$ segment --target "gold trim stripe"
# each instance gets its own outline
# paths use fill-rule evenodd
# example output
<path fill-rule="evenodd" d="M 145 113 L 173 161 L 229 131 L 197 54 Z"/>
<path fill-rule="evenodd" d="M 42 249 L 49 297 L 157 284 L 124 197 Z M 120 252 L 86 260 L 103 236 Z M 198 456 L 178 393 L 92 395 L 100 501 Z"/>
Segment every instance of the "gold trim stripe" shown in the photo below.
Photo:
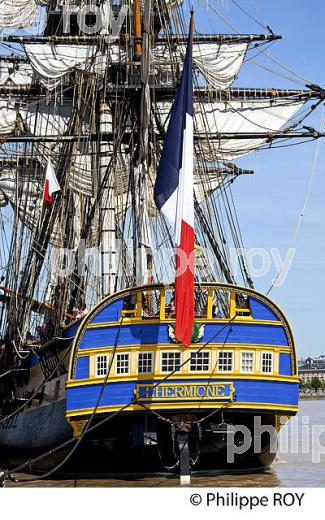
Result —
<path fill-rule="evenodd" d="M 229 378 L 233 379 L 254 380 L 273 381 L 278 382 L 299 383 L 299 377 L 293 376 L 289 377 L 285 376 L 265 376 L 265 374 L 247 375 L 243 375 L 239 373 L 230 373 L 232 374 L 222 375 L 217 374 L 213 375 L 213 380 L 229 380 Z M 140 381 L 161 381 L 167 374 L 163 374 L 159 376 L 150 377 L 148 374 L 142 376 L 118 377 L 111 376 L 108 381 L 113 383 L 124 382 L 126 383 Z M 90 379 L 78 380 L 68 380 L 65 388 L 79 387 L 97 384 L 102 384 L 105 382 L 105 378 L 88 378 Z M 168 381 L 185 380 L 200 380 L 209 382 L 212 377 L 204 378 L 205 374 L 201 373 L 201 375 L 190 375 L 179 374 L 169 378 Z"/>
<path fill-rule="evenodd" d="M 227 343 L 226 348 L 223 343 L 211 343 L 204 348 L 208 351 L 221 349 L 219 347 L 224 347 L 223 350 L 230 349 L 247 351 L 247 349 L 257 351 L 261 351 L 270 349 L 276 352 L 290 354 L 291 350 L 289 347 L 278 345 L 267 345 L 242 343 L 240 344 Z M 169 349 L 174 350 L 180 347 L 178 344 L 174 343 L 163 344 L 163 343 L 157 344 L 146 344 L 124 345 L 118 345 L 118 351 L 122 351 L 126 350 L 133 351 L 148 351 L 146 350 L 157 352 L 163 349 Z M 82 349 L 78 351 L 78 358 L 93 355 L 110 353 L 114 348 L 114 346 L 105 346 L 101 347 Z M 186 350 L 189 352 L 193 351 L 194 353 L 203 344 L 197 343 L 198 344 L 193 344 Z"/>
<path fill-rule="evenodd" d="M 261 410 L 265 409 L 265 411 L 279 411 L 296 413 L 298 410 L 298 406 L 286 405 L 277 405 L 266 403 L 240 403 L 226 402 L 226 407 L 220 403 L 203 402 L 201 401 L 188 403 L 184 402 L 180 403 L 173 403 L 173 405 L 162 403 L 149 405 L 147 402 L 145 407 L 150 409 L 171 410 L 181 408 L 191 409 L 192 408 L 205 409 L 218 408 L 222 406 L 225 410 L 229 408 L 250 410 Z M 75 410 L 67 411 L 66 416 L 68 418 L 86 415 L 90 415 L 95 409 L 91 408 L 80 410 Z M 106 406 L 98 408 L 96 413 L 115 412 L 121 410 L 125 405 Z M 125 409 L 123 413 L 135 411 L 144 411 L 143 407 L 139 405 L 131 405 Z"/>
<path fill-rule="evenodd" d="M 175 323 L 175 319 L 171 320 L 149 319 L 136 319 L 124 318 L 121 326 L 123 327 L 131 325 L 141 325 L 160 324 L 164 324 L 166 325 Z M 285 326 L 281 321 L 263 320 L 250 320 L 239 318 L 238 317 L 232 321 L 232 324 L 240 323 L 241 324 L 260 325 L 264 325 Z M 87 325 L 86 330 L 101 328 L 115 327 L 120 326 L 120 321 L 114 322 L 106 322 L 91 324 Z M 213 325 L 218 324 L 224 325 L 229 323 L 229 319 L 206 319 L 196 318 L 197 321 L 203 324 L 209 324 Z"/>

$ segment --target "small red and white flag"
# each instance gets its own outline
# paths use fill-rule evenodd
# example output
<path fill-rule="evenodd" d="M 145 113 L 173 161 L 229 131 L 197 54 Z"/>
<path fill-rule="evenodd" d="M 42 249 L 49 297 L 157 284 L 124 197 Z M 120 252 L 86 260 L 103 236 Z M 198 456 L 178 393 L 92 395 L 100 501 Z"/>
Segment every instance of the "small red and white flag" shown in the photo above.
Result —
<path fill-rule="evenodd" d="M 186 346 L 190 345 L 192 337 L 194 318 L 194 205 L 193 178 L 193 86 L 192 63 L 193 23 L 193 14 L 182 77 L 173 107 L 158 170 L 154 193 L 156 206 L 165 216 L 173 228 L 177 250 L 175 290 L 175 304 L 176 318 L 175 337 Z"/>
<path fill-rule="evenodd" d="M 46 172 L 46 175 L 44 191 L 44 201 L 49 205 L 53 203 L 53 194 L 62 190 L 57 179 L 54 168 L 50 160 L 48 160 Z"/>

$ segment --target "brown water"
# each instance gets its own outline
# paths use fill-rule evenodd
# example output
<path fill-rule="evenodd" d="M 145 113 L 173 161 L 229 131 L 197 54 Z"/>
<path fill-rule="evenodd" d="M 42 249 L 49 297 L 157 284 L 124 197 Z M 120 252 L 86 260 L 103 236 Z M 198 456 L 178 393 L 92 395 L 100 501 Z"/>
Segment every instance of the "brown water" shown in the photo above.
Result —
<path fill-rule="evenodd" d="M 220 474 L 215 473 L 197 474 L 192 475 L 191 486 L 196 487 L 325 487 L 325 400 L 317 401 L 301 401 L 299 414 L 284 430 L 280 437 L 280 448 L 277 460 L 268 471 L 261 473 Z M 164 474 L 156 474 L 151 476 L 131 475 L 117 475 L 113 478 L 99 479 L 75 479 L 39 481 L 31 483 L 18 484 L 8 483 L 7 487 L 19 486 L 30 487 L 179 487 L 179 480 L 176 476 Z M 318 432 L 317 427 L 324 425 L 319 444 L 317 440 Z M 324 446 L 324 454 L 319 455 L 320 461 L 316 464 L 317 455 L 321 450 L 321 446 Z M 291 439 L 288 443 L 289 450 L 285 448 L 287 436 Z M 26 475 L 17 475 L 22 478 L 31 477 Z M 302 421 L 306 422 L 302 428 Z"/>

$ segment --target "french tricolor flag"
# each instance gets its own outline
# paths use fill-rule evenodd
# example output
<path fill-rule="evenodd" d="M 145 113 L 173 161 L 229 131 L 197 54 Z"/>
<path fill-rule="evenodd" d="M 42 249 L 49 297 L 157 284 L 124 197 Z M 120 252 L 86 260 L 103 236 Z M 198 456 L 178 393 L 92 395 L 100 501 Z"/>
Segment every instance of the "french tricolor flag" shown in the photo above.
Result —
<path fill-rule="evenodd" d="M 176 321 L 175 336 L 184 345 L 189 346 L 191 342 L 194 320 L 194 205 L 193 182 L 193 84 L 192 67 L 193 27 L 193 15 L 192 13 L 189 37 L 185 61 L 181 80 L 173 107 L 158 170 L 154 193 L 156 206 L 168 220 L 174 231 L 177 250 L 175 292 L 175 301 Z"/>
<path fill-rule="evenodd" d="M 53 202 L 53 194 L 62 190 L 57 179 L 53 165 L 50 160 L 48 160 L 46 172 L 46 176 L 44 190 L 44 201 L 50 206 Z"/>

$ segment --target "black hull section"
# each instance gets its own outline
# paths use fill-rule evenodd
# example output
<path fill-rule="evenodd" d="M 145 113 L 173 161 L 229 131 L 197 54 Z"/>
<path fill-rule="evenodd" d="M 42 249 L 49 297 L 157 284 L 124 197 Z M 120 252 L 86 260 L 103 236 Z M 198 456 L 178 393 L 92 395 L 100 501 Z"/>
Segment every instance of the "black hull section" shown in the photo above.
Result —
<path fill-rule="evenodd" d="M 46 450 L 58 445 L 68 439 L 72 437 L 72 429 L 65 419 L 66 407 L 66 401 L 63 399 L 49 405 L 26 411 L 16 415 L 0 424 L 0 444 L 1 452 L 4 448 L 11 451 L 18 452 L 35 452 L 41 450 Z"/>
<path fill-rule="evenodd" d="M 114 418 L 84 437 L 77 450 L 60 472 L 83 474 L 132 472 L 137 473 L 169 471 L 178 472 L 179 447 L 176 441 L 177 434 L 169 424 L 158 419 L 151 414 L 143 413 L 133 413 Z M 65 418 L 65 399 L 47 406 L 24 412 L 2 425 L 0 431 L 0 468 L 8 465 L 12 467 L 59 445 L 72 438 L 72 430 Z M 209 425 L 203 428 L 193 427 L 189 436 L 189 444 L 192 467 L 193 471 L 218 470 L 251 470 L 262 469 L 270 466 L 276 455 L 270 448 L 270 434 L 262 436 L 261 450 L 256 454 L 251 447 L 246 453 L 235 455 L 233 463 L 227 462 L 227 435 L 213 430 Z M 67 455 L 74 443 L 44 459 L 35 466 L 26 468 L 29 470 L 42 471 L 51 469 Z M 244 424 L 251 432 L 254 416 L 250 413 L 229 413 L 227 420 L 233 424 Z M 271 414 L 262 416 L 263 424 L 272 424 L 274 418 Z"/>

